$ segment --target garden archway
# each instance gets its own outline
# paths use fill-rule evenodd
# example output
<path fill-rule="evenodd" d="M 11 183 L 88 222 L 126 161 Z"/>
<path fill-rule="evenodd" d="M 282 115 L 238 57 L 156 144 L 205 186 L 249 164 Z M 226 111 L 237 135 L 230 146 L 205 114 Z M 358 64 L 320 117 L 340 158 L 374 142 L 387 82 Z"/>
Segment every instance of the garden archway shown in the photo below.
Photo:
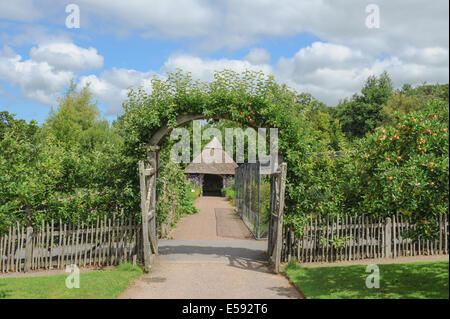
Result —
<path fill-rule="evenodd" d="M 171 130 L 197 119 L 226 119 L 252 128 L 278 128 L 278 149 L 289 169 L 286 185 L 286 193 L 287 211 L 296 207 L 297 194 L 293 192 L 299 187 L 295 184 L 300 173 L 295 168 L 306 152 L 315 150 L 305 144 L 303 138 L 311 133 L 309 128 L 301 117 L 302 110 L 298 93 L 286 86 L 278 84 L 272 76 L 268 76 L 261 72 L 247 71 L 240 73 L 229 70 L 224 70 L 214 73 L 214 80 L 207 82 L 194 80 L 189 73 L 178 72 L 169 74 L 165 79 L 154 78 L 151 83 L 152 91 L 147 93 L 143 88 L 129 91 L 128 100 L 123 103 L 125 113 L 120 119 L 124 130 L 126 153 L 136 161 L 132 164 L 139 162 L 140 174 L 141 211 L 145 212 L 143 220 L 143 236 L 152 240 L 145 243 L 145 265 L 152 265 L 152 253 L 157 255 L 156 222 L 156 194 L 148 191 L 155 187 L 158 171 L 158 154 L 164 138 L 170 134 Z"/>
<path fill-rule="evenodd" d="M 172 129 L 167 126 L 163 126 L 157 130 L 148 143 L 147 161 L 139 161 L 140 188 L 141 194 L 141 208 L 143 240 L 144 267 L 146 271 L 150 270 L 153 263 L 154 259 L 158 254 L 158 235 L 156 219 L 156 185 L 158 176 L 159 158 L 159 154 L 163 140 L 169 135 Z M 271 216 L 269 226 L 269 233 L 267 255 L 275 271 L 278 272 L 280 264 L 282 243 L 282 230 L 286 173 L 286 163 L 281 163 L 276 172 L 272 174 L 270 205 Z M 185 125 L 195 120 L 202 119 L 208 119 L 208 117 L 203 115 L 183 115 L 178 117 L 176 121 L 177 127 Z M 222 117 L 223 118 L 228 119 L 228 117 Z"/>

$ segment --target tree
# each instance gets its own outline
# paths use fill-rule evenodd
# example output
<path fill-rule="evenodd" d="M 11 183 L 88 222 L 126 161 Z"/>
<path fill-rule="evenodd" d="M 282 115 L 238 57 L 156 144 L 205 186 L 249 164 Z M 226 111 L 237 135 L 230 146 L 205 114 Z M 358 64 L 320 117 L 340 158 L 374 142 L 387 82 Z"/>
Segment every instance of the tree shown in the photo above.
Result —
<path fill-rule="evenodd" d="M 0 114 L 0 141 L 9 130 L 15 129 L 16 133 L 22 136 L 33 136 L 37 129 L 36 121 L 31 121 L 29 126 L 25 120 L 21 120 L 15 119 L 15 115 L 6 111 L 2 111 Z M 20 126 L 20 130 L 16 129 Z"/>
<path fill-rule="evenodd" d="M 438 234 L 437 215 L 448 213 L 449 179 L 449 161 L 448 108 L 444 107 L 445 102 L 437 100 L 430 100 L 422 109 L 400 117 L 396 127 L 391 126 L 378 128 L 374 133 L 359 141 L 359 149 L 364 155 L 355 162 L 355 170 L 358 174 L 360 181 L 358 188 L 365 190 L 359 207 L 361 211 L 377 216 L 389 216 L 395 213 L 403 214 L 414 222 L 416 229 L 409 232 L 408 236 L 412 238 L 432 238 Z"/>
<path fill-rule="evenodd" d="M 404 84 L 401 90 L 397 90 L 388 100 L 382 111 L 383 125 L 393 125 L 395 126 L 401 116 L 416 111 L 422 110 L 429 100 L 443 101 L 440 105 L 444 107 L 448 107 L 449 95 L 449 84 L 439 85 L 440 84 L 432 85 L 422 85 L 415 88 L 408 84 Z"/>
<path fill-rule="evenodd" d="M 56 146 L 54 139 L 38 127 L 34 121 L 27 123 L 23 120 L 17 120 L 11 115 L 3 114 L 0 145 L 0 233 L 9 225 L 19 221 L 30 225 L 40 219 L 39 214 L 30 214 L 31 209 L 42 207 L 42 203 L 53 197 L 57 181 L 60 176 L 62 150 Z"/>
<path fill-rule="evenodd" d="M 381 106 L 386 103 L 386 102 L 393 92 L 393 87 L 392 82 L 389 76 L 385 70 L 379 77 L 371 76 L 370 75 L 361 91 L 362 95 L 356 99 L 367 104 L 372 104 L 376 105 Z"/>
<path fill-rule="evenodd" d="M 17 120 L 10 114 L 4 111 L 0 115 L 0 189 L 0 229 L 16 222 L 36 224 L 43 220 L 48 221 L 52 218 L 61 219 L 66 222 L 88 222 L 96 219 L 99 214 L 111 214 L 119 208 L 129 207 L 131 198 L 133 209 L 125 210 L 132 214 L 137 213 L 133 206 L 135 200 L 128 186 L 130 182 L 129 176 L 135 172 L 128 172 L 127 159 L 123 154 L 123 138 L 116 126 L 111 127 L 108 122 L 99 117 L 99 112 L 87 86 L 78 91 L 73 83 L 59 101 L 58 109 L 52 111 L 43 127 L 37 126 L 35 122 L 26 123 L 22 120 Z"/>
<path fill-rule="evenodd" d="M 306 121 L 310 124 L 315 133 L 316 142 L 322 144 L 326 147 L 336 151 L 340 150 L 347 147 L 348 142 L 345 136 L 342 132 L 341 126 L 338 120 L 334 119 L 330 113 L 330 109 L 324 104 L 320 102 L 312 103 L 304 108 L 302 115 Z"/>
<path fill-rule="evenodd" d="M 94 127 L 99 113 L 96 103 L 92 103 L 92 94 L 89 90 L 89 86 L 86 86 L 79 91 L 76 90 L 76 85 L 73 81 L 63 97 L 59 99 L 57 111 L 52 109 L 46 123 L 58 140 L 64 143 L 68 146 L 72 144 L 77 144 L 80 140 L 82 133 Z"/>
<path fill-rule="evenodd" d="M 349 100 L 345 100 L 341 102 L 333 113 L 335 118 L 339 119 L 344 133 L 351 139 L 363 137 L 366 133 L 371 132 L 382 122 L 382 108 L 392 94 L 393 90 L 392 82 L 387 73 L 385 71 L 378 77 L 370 75 L 361 91 L 361 95 L 356 94 Z"/>
<path fill-rule="evenodd" d="M 411 94 L 411 91 L 405 91 L 408 93 L 403 93 L 404 91 L 396 93 L 391 96 L 382 110 L 383 121 L 383 125 L 391 125 L 395 126 L 398 120 L 398 116 L 407 114 L 411 112 L 419 110 L 423 106 L 420 102 L 420 98 L 418 96 Z"/>
<path fill-rule="evenodd" d="M 2 138 L 7 129 L 11 127 L 12 124 L 15 120 L 13 115 L 6 111 L 2 111 L 1 113 L 0 111 L 0 138 Z"/>

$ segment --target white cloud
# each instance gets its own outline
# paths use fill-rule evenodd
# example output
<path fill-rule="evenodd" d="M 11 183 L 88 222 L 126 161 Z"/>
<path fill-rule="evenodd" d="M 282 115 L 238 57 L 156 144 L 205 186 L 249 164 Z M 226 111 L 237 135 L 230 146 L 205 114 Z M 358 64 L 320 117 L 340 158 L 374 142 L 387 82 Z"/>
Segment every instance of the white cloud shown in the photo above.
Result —
<path fill-rule="evenodd" d="M 421 84 L 425 81 L 445 83 L 448 77 L 448 56 L 445 62 L 441 59 L 446 50 L 434 48 L 428 48 L 412 53 L 421 55 L 424 60 L 422 64 L 395 57 L 383 59 L 377 59 L 358 50 L 341 45 L 321 42 L 316 42 L 311 45 L 301 49 L 293 56 L 289 58 L 282 58 L 273 66 L 263 63 L 268 57 L 250 60 L 247 55 L 243 60 L 231 59 L 211 59 L 185 54 L 171 55 L 159 70 L 144 72 L 133 70 L 115 68 L 103 72 L 99 77 L 92 75 L 82 77 L 79 83 L 82 87 L 89 81 L 91 90 L 98 99 L 107 105 L 108 114 L 116 114 L 121 112 L 121 104 L 126 99 L 129 87 L 143 86 L 150 90 L 150 82 L 152 77 L 164 77 L 167 72 L 174 72 L 181 68 L 184 72 L 190 72 L 195 80 L 209 81 L 213 80 L 214 71 L 229 69 L 239 72 L 250 70 L 262 71 L 266 74 L 274 74 L 277 81 L 287 84 L 299 92 L 308 92 L 320 100 L 330 105 L 335 105 L 342 99 L 360 91 L 367 78 L 371 75 L 378 75 L 387 70 L 392 79 L 395 86 L 399 87 L 405 83 L 416 85 Z M 433 59 L 441 63 L 433 66 L 427 64 L 428 59 Z M 250 50 L 254 53 L 259 51 Z"/>
<path fill-rule="evenodd" d="M 293 79 L 299 79 L 310 73 L 315 72 L 319 69 L 325 69 L 329 68 L 338 70 L 343 69 L 347 70 L 351 68 L 355 69 L 366 65 L 369 61 L 368 57 L 363 56 L 362 52 L 358 50 L 353 50 L 348 47 L 341 45 L 320 42 L 316 42 L 309 46 L 301 49 L 291 58 L 282 58 L 278 61 L 277 68 L 281 74 L 285 77 Z"/>
<path fill-rule="evenodd" d="M 164 1 L 152 0 L 133 0 L 121 1 L 99 0 L 94 1 L 88 0 L 79 0 L 77 3 L 84 14 L 84 17 L 90 17 L 86 23 L 92 23 L 91 20 L 98 22 L 99 18 L 118 33 L 126 33 L 127 31 L 136 30 L 146 37 L 161 37 L 168 38 L 191 37 L 206 36 L 210 31 L 210 26 L 216 23 L 214 10 L 207 2 L 200 0 L 190 0 L 178 1 L 168 0 Z"/>
<path fill-rule="evenodd" d="M 406 61 L 397 57 L 393 57 L 383 61 L 379 61 L 373 65 L 373 72 L 381 73 L 383 69 L 387 71 L 393 80 L 395 86 L 398 87 L 405 83 L 410 83 L 416 85 L 422 84 L 425 82 L 430 84 L 441 83 L 448 83 L 449 76 L 448 61 L 448 56 L 447 58 L 447 62 L 440 66 L 438 65 L 429 65 L 426 63 L 421 63 Z"/>
<path fill-rule="evenodd" d="M 269 37 L 281 37 L 292 36 L 304 32 L 311 33 L 328 42 L 357 47 L 362 50 L 377 54 L 381 52 L 395 53 L 402 49 L 406 44 L 419 48 L 436 46 L 448 48 L 449 38 L 448 34 L 449 16 L 448 10 L 449 4 L 447 0 L 438 0 L 431 3 L 419 0 L 394 1 L 384 0 L 375 1 L 380 10 L 380 29 L 368 29 L 365 24 L 367 14 L 365 10 L 369 3 L 358 0 L 302 1 L 292 0 L 270 1 L 249 1 L 229 0 L 225 2 L 226 9 L 218 33 L 224 34 L 225 44 L 233 48 L 233 42 L 227 42 L 227 36 L 237 34 L 248 39 L 250 43 Z"/>
<path fill-rule="evenodd" d="M 192 0 L 180 1 L 135 0 L 119 1 L 100 0 L 96 1 L 78 0 L 85 23 L 92 28 L 97 27 L 100 20 L 104 29 L 108 29 L 121 34 L 135 32 L 144 36 L 168 39 L 194 39 L 202 49 L 212 51 L 223 48 L 233 49 L 249 46 L 265 38 L 294 36 L 303 32 L 314 34 L 324 41 L 358 47 L 362 50 L 377 54 L 381 52 L 396 54 L 408 45 L 419 48 L 432 47 L 448 47 L 449 5 L 448 0 L 435 0 L 431 3 L 421 0 L 405 0 L 401 1 L 379 0 L 375 3 L 380 7 L 380 29 L 368 29 L 365 24 L 367 2 L 356 0 L 300 1 L 296 0 L 258 1 L 245 1 L 235 0 L 213 1 Z"/>
<path fill-rule="evenodd" d="M 72 77 L 74 76 L 72 72 L 66 71 L 55 71 L 47 62 L 38 62 L 31 60 L 22 60 L 21 56 L 16 54 L 10 47 L 5 47 L 0 53 L 0 79 L 5 79 L 19 86 L 23 97 L 47 105 L 51 105 L 56 102 L 56 97 L 60 95 L 61 91 L 69 84 Z"/>
<path fill-rule="evenodd" d="M 360 50 L 339 44 L 317 42 L 301 49 L 291 57 L 282 57 L 273 66 L 268 64 L 270 57 L 269 53 L 262 49 L 252 49 L 242 60 L 234 59 L 218 59 L 204 58 L 188 54 L 179 54 L 170 56 L 159 70 L 142 71 L 122 68 L 114 68 L 103 71 L 100 75 L 90 74 L 77 78 L 80 88 L 90 82 L 90 87 L 96 99 L 107 106 L 107 115 L 120 113 L 122 103 L 127 97 L 129 87 L 144 87 L 150 90 L 151 80 L 154 76 L 164 77 L 167 72 L 174 72 L 181 68 L 184 72 L 190 72 L 195 79 L 211 81 L 216 70 L 231 69 L 237 72 L 248 70 L 262 71 L 266 74 L 274 74 L 277 81 L 285 83 L 300 92 L 308 92 L 329 105 L 336 105 L 340 99 L 351 96 L 360 90 L 368 76 L 381 74 L 385 70 L 390 74 L 395 86 L 400 87 L 403 83 L 420 84 L 425 81 L 433 83 L 446 83 L 448 79 L 448 49 L 437 47 L 404 50 L 401 55 L 378 59 Z M 47 44 L 30 49 L 30 60 L 24 60 L 7 46 L 0 52 L 0 79 L 6 79 L 19 86 L 24 97 L 48 105 L 54 104 L 56 98 L 75 76 L 77 71 L 101 67 L 103 59 L 94 48 L 85 49 L 66 43 Z"/>
<path fill-rule="evenodd" d="M 103 57 L 97 53 L 96 49 L 91 47 L 87 49 L 78 46 L 72 43 L 58 42 L 60 43 L 52 43 L 41 45 L 34 47 L 30 50 L 30 56 L 32 60 L 39 62 L 46 62 L 57 70 L 85 71 L 87 70 L 101 68 L 103 65 Z"/>
<path fill-rule="evenodd" d="M 447 83 L 449 74 L 448 65 L 448 50 L 443 48 L 426 48 L 419 50 L 410 50 L 404 53 L 402 57 L 389 57 L 385 59 L 379 59 L 355 49 L 341 45 L 315 42 L 310 46 L 301 49 L 291 58 L 281 58 L 278 62 L 274 72 L 278 80 L 287 83 L 296 90 L 310 93 L 322 101 L 331 105 L 336 105 L 340 99 L 351 96 L 355 93 L 359 92 L 365 81 L 371 75 L 378 75 L 385 71 L 390 75 L 395 86 L 399 87 L 405 83 L 416 85 L 426 82 L 431 83 Z"/>
<path fill-rule="evenodd" d="M 6 46 L 0 52 L 0 79 L 8 80 L 13 84 L 18 85 L 24 98 L 38 102 L 47 105 L 55 105 L 56 99 L 61 93 L 70 83 L 71 79 L 76 78 L 76 72 L 89 70 L 103 66 L 103 57 L 97 54 L 97 50 L 93 48 L 86 49 L 79 47 L 72 43 L 62 42 L 50 43 L 31 48 L 30 53 L 30 59 L 25 60 L 19 55 L 14 52 L 10 47 Z"/>
<path fill-rule="evenodd" d="M 244 58 L 244 60 L 256 65 L 269 63 L 270 61 L 271 56 L 269 52 L 265 49 L 261 48 L 254 48 L 250 50 L 250 52 Z"/>
<path fill-rule="evenodd" d="M 449 59 L 449 52 L 448 48 L 436 47 L 429 47 L 418 49 L 413 47 L 409 47 L 403 51 L 400 55 L 404 60 L 411 62 L 415 62 L 420 63 L 426 65 L 435 66 L 448 67 Z"/>
<path fill-rule="evenodd" d="M 59 42 L 71 42 L 69 33 L 64 30 L 50 30 L 46 27 L 35 23 L 25 24 L 6 23 L 0 26 L 3 30 L 0 34 L 0 43 L 10 46 L 34 45 Z M 10 31 L 14 29 L 14 33 Z"/>
<path fill-rule="evenodd" d="M 16 0 L 12 1 L 0 1 L 0 19 L 16 20 L 17 21 L 30 22 L 37 19 L 42 16 L 41 12 L 33 5 L 33 0 Z"/>
<path fill-rule="evenodd" d="M 125 69 L 118 69 L 114 68 L 103 72 L 98 76 L 94 75 L 82 76 L 79 81 L 79 87 L 83 87 L 89 83 L 89 87 L 91 91 L 98 100 L 106 105 L 107 109 L 107 115 L 120 113 L 122 109 L 121 108 L 122 103 L 127 97 L 129 87 L 143 87 L 149 89 L 150 87 L 150 82 L 153 76 L 157 74 L 152 71 L 146 72 L 140 72 L 135 70 Z"/>
<path fill-rule="evenodd" d="M 187 40 L 193 51 L 189 54 L 170 55 L 159 70 L 134 70 L 115 68 L 104 71 L 99 75 L 87 75 L 78 79 L 80 86 L 91 81 L 91 89 L 100 101 L 107 104 L 109 113 L 119 112 L 121 103 L 126 96 L 128 86 L 148 85 L 152 76 L 174 71 L 179 68 L 192 73 L 194 77 L 203 80 L 212 80 L 214 70 L 231 69 L 240 72 L 249 69 L 274 74 L 278 81 L 287 83 L 299 91 L 309 92 L 330 105 L 336 104 L 339 98 L 347 97 L 360 90 L 368 76 L 388 71 L 397 87 L 407 82 L 412 84 L 448 82 L 449 66 L 448 0 L 435 0 L 431 3 L 423 0 L 392 1 L 379 0 L 381 24 L 379 29 L 368 29 L 365 25 L 367 3 L 356 0 L 299 1 L 295 0 L 255 1 L 224 0 L 219 2 L 199 0 L 174 1 L 140 0 L 115 1 L 103 0 L 79 0 L 82 28 L 101 33 L 115 32 L 120 35 L 136 34 L 146 38 L 157 38 L 167 40 Z M 34 26 L 22 33 L 0 34 L 0 41 L 13 45 L 27 43 L 40 44 L 30 51 L 30 60 L 25 60 L 6 47 L 0 54 L 0 77 L 20 86 L 23 96 L 48 105 L 76 73 L 103 67 L 103 57 L 93 48 L 81 48 L 67 41 L 67 31 L 51 35 L 42 27 L 38 28 Z M 48 0 L 38 0 L 40 11 L 36 11 L 31 0 L 3 1 L 0 5 L 0 18 L 22 21 L 35 21 L 45 12 L 50 21 L 60 21 L 64 4 Z M 292 56 L 285 56 L 270 64 L 270 52 L 258 46 L 258 41 L 270 39 L 282 39 L 295 36 L 304 32 L 314 35 L 322 40 L 300 49 Z M 229 50 L 254 47 L 243 59 L 212 59 L 192 52 L 213 52 L 224 48 Z"/>
<path fill-rule="evenodd" d="M 363 82 L 369 74 L 365 70 L 371 63 L 371 59 L 358 50 L 352 50 L 351 48 L 341 45 L 320 42 L 316 42 L 311 45 L 301 49 L 292 58 L 282 58 L 278 61 L 275 72 L 276 78 L 280 81 L 285 82 L 298 91 L 311 93 L 317 98 L 327 103 L 335 104 L 339 98 L 343 98 L 352 94 L 360 89 Z"/>

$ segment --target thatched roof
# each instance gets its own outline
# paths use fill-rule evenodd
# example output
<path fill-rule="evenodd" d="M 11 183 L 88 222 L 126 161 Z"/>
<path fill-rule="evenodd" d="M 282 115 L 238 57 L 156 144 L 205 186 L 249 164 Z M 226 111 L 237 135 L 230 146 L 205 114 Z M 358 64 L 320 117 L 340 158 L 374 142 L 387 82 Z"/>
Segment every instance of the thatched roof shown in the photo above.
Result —
<path fill-rule="evenodd" d="M 238 166 L 233 160 L 223 149 L 221 144 L 215 136 L 204 148 L 202 152 L 187 166 L 184 172 L 188 174 L 214 174 L 221 175 L 230 174 L 234 175 L 235 170 Z"/>

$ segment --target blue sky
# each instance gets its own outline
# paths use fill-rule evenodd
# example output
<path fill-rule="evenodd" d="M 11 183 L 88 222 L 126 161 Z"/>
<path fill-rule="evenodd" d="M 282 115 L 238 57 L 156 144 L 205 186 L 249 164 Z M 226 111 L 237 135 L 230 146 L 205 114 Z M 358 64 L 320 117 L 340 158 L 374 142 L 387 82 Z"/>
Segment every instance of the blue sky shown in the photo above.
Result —
<path fill-rule="evenodd" d="M 277 81 L 287 84 L 299 92 L 307 92 L 331 106 L 336 105 L 339 100 L 359 91 L 368 76 L 388 71 L 395 85 L 448 82 L 448 0 L 435 0 L 431 6 L 427 1 L 330 1 L 247 1 L 225 0 L 220 2 L 199 0 L 159 1 L 129 0 L 125 1 L 81 0 L 76 2 L 80 12 L 80 28 L 68 29 L 65 23 L 68 14 L 65 9 L 71 1 L 34 0 L 0 1 L 0 109 L 15 113 L 17 117 L 42 123 L 73 78 L 80 87 L 88 82 L 105 118 L 112 120 L 119 114 L 129 86 L 148 86 L 152 77 L 162 77 L 178 68 L 191 72 L 195 77 L 208 82 L 214 71 L 228 68 L 238 71 L 252 69 L 275 75 Z M 377 12 L 366 9 L 369 3 L 377 5 Z M 368 25 L 368 18 L 379 21 L 378 25 Z"/>

